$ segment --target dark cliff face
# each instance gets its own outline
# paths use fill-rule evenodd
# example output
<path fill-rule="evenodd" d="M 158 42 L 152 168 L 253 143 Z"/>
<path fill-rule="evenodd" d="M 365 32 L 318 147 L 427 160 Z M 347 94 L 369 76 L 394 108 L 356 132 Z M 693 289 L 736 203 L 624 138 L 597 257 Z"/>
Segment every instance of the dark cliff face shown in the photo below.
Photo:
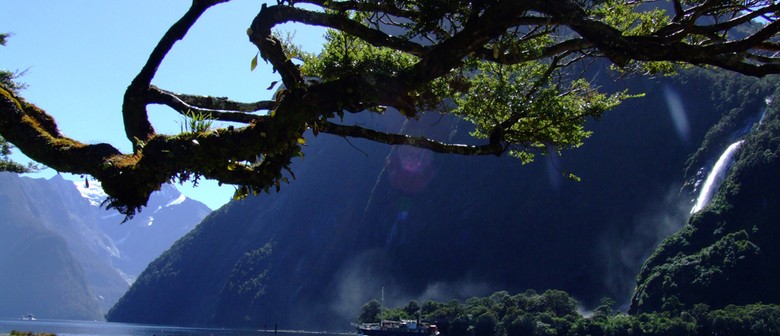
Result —
<path fill-rule="evenodd" d="M 700 303 L 719 308 L 732 304 L 769 303 L 780 303 L 780 289 L 777 285 L 780 280 L 780 246 L 777 242 L 780 237 L 780 158 L 780 109 L 775 101 L 768 109 L 764 121 L 747 136 L 739 149 L 738 157 L 721 189 L 708 207 L 694 215 L 682 230 L 665 240 L 643 267 L 637 279 L 637 289 L 632 300 L 630 312 L 635 313 L 673 309 L 688 308 Z"/>
<path fill-rule="evenodd" d="M 589 306 L 605 296 L 627 299 L 640 265 L 661 237 L 670 233 L 667 223 L 659 224 L 658 216 L 682 223 L 674 197 L 682 184 L 684 162 L 722 111 L 732 108 L 711 102 L 706 80 L 692 80 L 684 85 L 669 81 L 632 80 L 624 83 L 634 92 L 647 92 L 644 98 L 629 101 L 590 126 L 595 133 L 583 148 L 567 152 L 564 158 L 540 156 L 535 163 L 524 166 L 510 158 L 440 155 L 407 147 L 396 147 L 323 135 L 309 140 L 305 159 L 293 167 L 297 177 L 278 194 L 265 195 L 231 203 L 211 214 L 193 231 L 149 266 L 132 288 L 107 315 L 113 321 L 190 325 L 251 326 L 260 327 L 278 324 L 280 328 L 347 328 L 363 303 L 383 293 L 389 305 L 411 299 L 449 299 L 488 294 L 497 290 L 564 289 Z M 434 128 L 437 137 L 465 140 L 470 127 L 464 123 L 429 115 L 418 122 L 407 122 L 391 114 L 355 122 L 381 129 L 402 129 L 414 135 L 418 128 Z M 583 178 L 581 183 L 561 178 L 563 171 L 571 171 Z M 624 89 L 613 82 L 604 82 L 608 89 Z M 759 109 L 762 96 L 754 104 Z"/>

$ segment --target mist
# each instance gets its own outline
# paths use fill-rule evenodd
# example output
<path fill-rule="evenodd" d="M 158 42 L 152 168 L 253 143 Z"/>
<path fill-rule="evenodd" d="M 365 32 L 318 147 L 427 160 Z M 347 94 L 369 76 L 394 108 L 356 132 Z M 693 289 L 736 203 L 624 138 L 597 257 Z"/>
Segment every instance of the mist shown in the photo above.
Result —
<path fill-rule="evenodd" d="M 609 297 L 615 300 L 619 310 L 626 311 L 636 284 L 636 277 L 641 267 L 662 240 L 676 232 L 685 225 L 688 219 L 691 205 L 689 197 L 681 195 L 680 186 L 676 184 L 668 187 L 663 199 L 638 211 L 629 225 L 629 229 L 619 233 L 616 228 L 606 232 L 601 236 L 598 252 L 605 261 L 606 269 L 603 280 Z"/>

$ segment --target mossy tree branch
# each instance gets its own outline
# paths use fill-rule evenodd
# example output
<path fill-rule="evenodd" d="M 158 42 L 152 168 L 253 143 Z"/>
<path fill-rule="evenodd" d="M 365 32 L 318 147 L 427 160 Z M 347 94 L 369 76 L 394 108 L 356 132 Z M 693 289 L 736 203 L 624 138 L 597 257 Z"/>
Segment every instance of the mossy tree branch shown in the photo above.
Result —
<path fill-rule="evenodd" d="M 500 155 L 508 151 L 528 160 L 530 151 L 577 147 L 590 133 L 584 130 L 585 118 L 596 117 L 629 96 L 625 93 L 601 94 L 568 71 L 580 62 L 606 58 L 619 67 L 640 72 L 673 71 L 675 64 L 710 65 L 757 77 L 780 73 L 778 5 L 770 1 L 673 1 L 670 15 L 633 0 L 589 1 L 570 0 L 394 1 L 353 0 L 347 1 L 301 0 L 262 8 L 250 24 L 248 36 L 264 60 L 270 63 L 285 85 L 272 101 L 243 103 L 224 98 L 176 93 L 152 85 L 153 78 L 168 53 L 210 7 L 228 0 L 193 0 L 190 9 L 165 33 L 125 92 L 122 110 L 125 133 L 133 145 L 133 153 L 121 153 L 110 144 L 83 144 L 60 133 L 52 117 L 7 88 L 0 88 L 0 134 L 28 156 L 59 171 L 91 175 L 102 181 L 113 205 L 129 216 L 146 204 L 149 194 L 168 181 L 207 178 L 241 186 L 240 195 L 279 187 L 293 157 L 299 155 L 305 130 L 359 138 L 395 145 L 409 145 L 444 153 L 471 155 Z M 333 117 L 345 113 L 381 113 L 388 106 L 393 107 L 409 118 L 434 108 L 463 117 L 476 124 L 475 136 L 488 139 L 483 145 L 463 145 L 339 124 Z M 238 123 L 244 126 L 172 135 L 158 135 L 148 118 L 147 105 L 162 104 L 182 114 L 196 112 L 209 119 Z M 288 21 L 329 28 L 328 43 L 320 56 L 303 55 L 303 64 L 293 62 L 288 42 L 274 36 L 272 29 Z M 297 4 L 319 7 L 319 11 L 301 8 Z"/>
<path fill-rule="evenodd" d="M 146 107 L 148 100 L 145 94 L 160 65 L 175 43 L 183 38 L 204 12 L 214 5 L 225 2 L 230 0 L 193 0 L 189 10 L 176 22 L 170 28 L 163 36 L 151 53 L 147 61 L 140 71 L 130 84 L 125 93 L 122 111 L 124 124 L 127 137 L 136 148 L 140 142 L 147 141 L 156 134 L 148 118 Z"/>

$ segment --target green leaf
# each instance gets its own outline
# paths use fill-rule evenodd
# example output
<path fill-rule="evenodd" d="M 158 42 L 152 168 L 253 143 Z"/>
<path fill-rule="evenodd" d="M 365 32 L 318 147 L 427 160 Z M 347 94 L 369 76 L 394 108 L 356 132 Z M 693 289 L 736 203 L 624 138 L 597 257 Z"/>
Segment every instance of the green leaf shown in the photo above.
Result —
<path fill-rule="evenodd" d="M 255 55 L 251 61 L 250 66 L 250 71 L 254 71 L 258 64 L 258 57 L 259 53 Z"/>

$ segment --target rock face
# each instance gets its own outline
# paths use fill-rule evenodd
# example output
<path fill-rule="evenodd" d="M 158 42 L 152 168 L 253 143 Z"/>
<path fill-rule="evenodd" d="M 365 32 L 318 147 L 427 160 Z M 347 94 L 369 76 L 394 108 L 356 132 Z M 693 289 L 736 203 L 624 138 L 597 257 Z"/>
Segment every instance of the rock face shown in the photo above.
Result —
<path fill-rule="evenodd" d="M 70 251 L 65 239 L 42 225 L 39 220 L 26 209 L 11 207 L 3 209 L 2 222 L 0 226 L 0 269 L 4 275 L 0 277 L 0 317 L 17 317 L 29 313 L 66 319 L 98 319 L 102 317 L 97 299 L 89 287 L 84 270 Z M 0 203 L 8 204 L 10 195 L 4 193 L 0 195 Z"/>
<path fill-rule="evenodd" d="M 684 159 L 700 144 L 706 130 L 735 104 L 711 100 L 710 80 L 691 77 L 684 87 L 673 82 L 629 81 L 632 92 L 647 92 L 647 97 L 629 101 L 590 127 L 595 133 L 583 148 L 566 153 L 566 157 L 542 156 L 534 163 L 523 167 L 513 158 L 444 156 L 408 147 L 397 147 L 327 136 L 309 137 L 305 160 L 293 164 L 297 178 L 279 192 L 231 203 L 218 210 L 154 262 L 106 317 L 112 321 L 198 325 L 333 329 L 347 329 L 363 303 L 384 293 L 387 305 L 416 300 L 462 298 L 504 290 L 515 292 L 553 288 L 566 290 L 587 306 L 594 306 L 603 295 L 627 301 L 641 263 L 661 239 L 680 227 L 690 208 L 681 211 L 675 198 L 683 182 Z M 352 122 L 371 127 L 415 134 L 422 128 L 442 139 L 467 140 L 468 124 L 429 115 L 415 123 L 390 114 Z M 764 96 L 735 103 L 760 110 Z M 583 179 L 578 183 L 561 177 L 563 171 L 572 171 Z"/>
<path fill-rule="evenodd" d="M 81 182 L 67 181 L 58 175 L 48 180 L 27 178 L 9 173 L 0 173 L 0 269 L 5 274 L 0 281 L 0 317 L 15 317 L 30 313 L 46 318 L 99 320 L 127 289 L 147 264 L 195 226 L 210 211 L 205 205 L 185 198 L 172 187 L 168 186 L 154 195 L 148 208 L 132 221 L 119 225 L 122 218 L 115 212 L 99 208 L 103 195 L 98 182 L 91 182 L 89 189 Z"/>
<path fill-rule="evenodd" d="M 717 309 L 730 304 L 771 303 L 780 303 L 780 265 L 777 261 L 780 256 L 780 180 L 780 110 L 777 103 L 772 103 L 766 112 L 764 120 L 746 137 L 739 149 L 738 156 L 727 178 L 710 205 L 694 215 L 682 230 L 665 240 L 643 267 L 637 281 L 637 289 L 632 299 L 630 312 L 635 313 L 672 309 L 689 308 L 701 302 Z"/>

